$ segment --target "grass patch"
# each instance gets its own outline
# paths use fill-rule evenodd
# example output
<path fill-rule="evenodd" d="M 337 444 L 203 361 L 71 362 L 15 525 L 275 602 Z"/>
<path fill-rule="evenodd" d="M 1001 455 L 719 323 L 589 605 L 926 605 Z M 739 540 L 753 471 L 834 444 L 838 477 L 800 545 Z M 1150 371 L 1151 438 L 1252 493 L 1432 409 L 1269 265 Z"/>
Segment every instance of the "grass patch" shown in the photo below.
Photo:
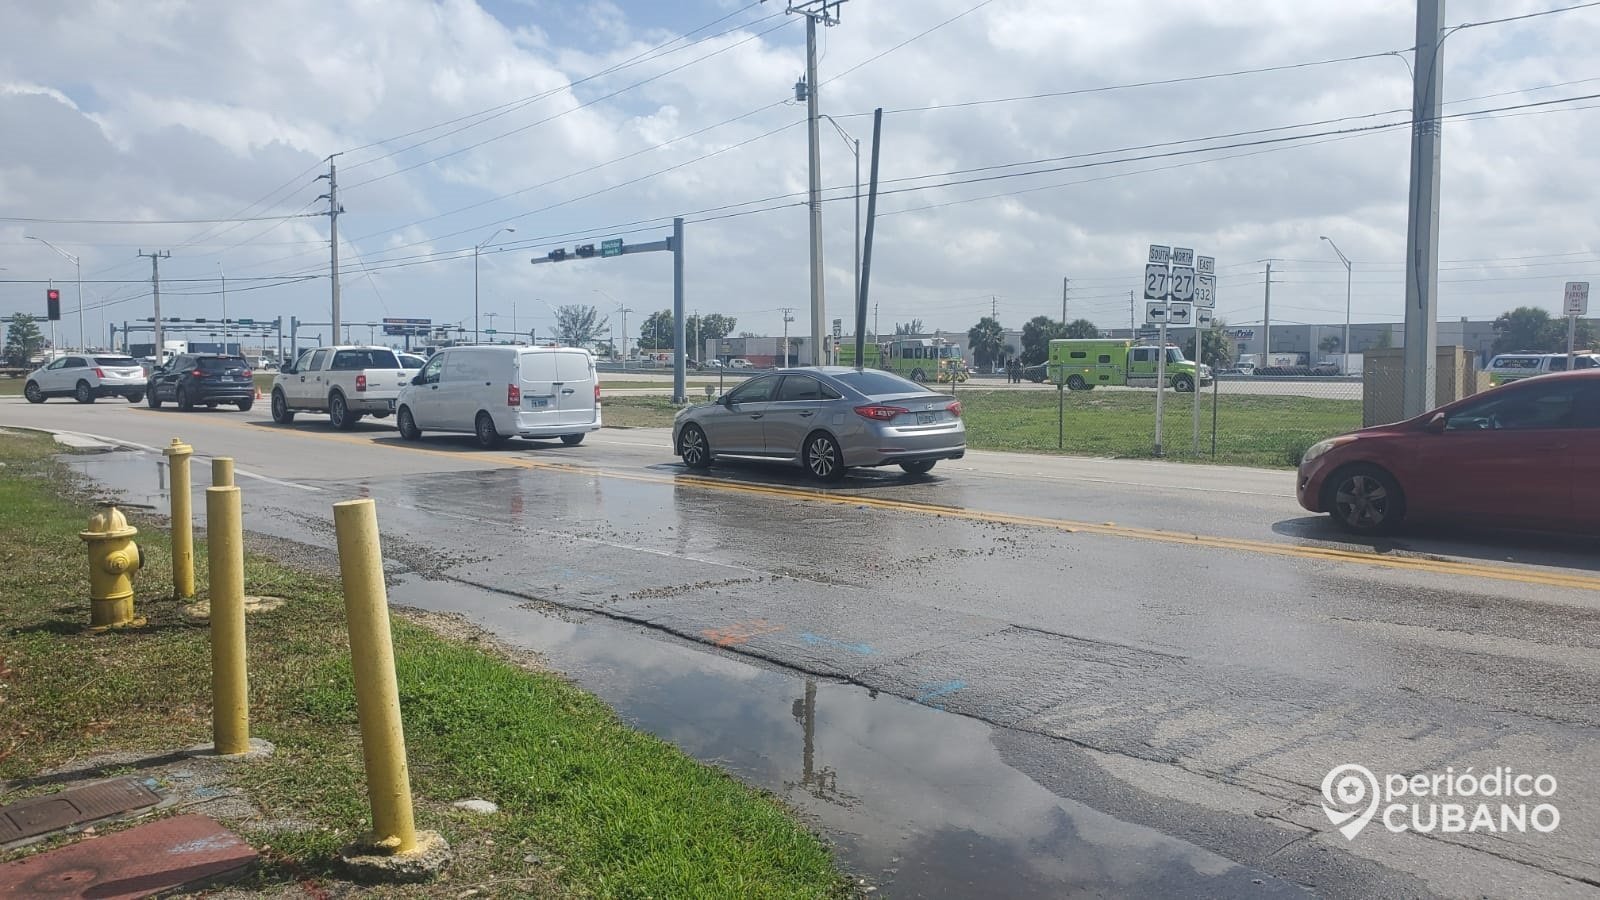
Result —
<path fill-rule="evenodd" d="M 838 897 L 849 891 L 824 845 L 772 799 L 624 724 L 601 702 L 552 674 L 526 669 L 405 620 L 394 620 L 398 676 L 420 827 L 442 831 L 459 854 L 443 884 L 386 890 L 388 896 L 453 896 L 469 885 L 494 884 L 494 894 L 619 897 Z M 5 434 L 0 446 L 0 538 L 8 548 L 8 564 L 0 569 L 4 616 L 0 632 L 0 778 L 26 777 L 54 765 L 110 751 L 163 751 L 210 741 L 209 650 L 205 627 L 184 623 L 168 593 L 170 566 L 164 535 L 146 525 L 139 536 L 147 567 L 138 577 L 138 611 L 152 622 L 144 631 L 98 636 L 81 632 L 88 616 L 86 561 L 78 536 L 88 511 L 64 496 L 69 483 L 47 436 Z M 328 879 L 337 849 L 357 835 L 367 812 L 341 598 L 335 582 L 252 556 L 246 564 L 250 592 L 288 597 L 285 607 L 249 618 L 252 732 L 278 745 L 273 759 L 238 767 L 234 782 L 270 820 L 295 819 L 303 827 L 246 834 L 267 856 L 251 887 L 269 888 L 306 878 Z M 479 796 L 501 804 L 502 814 L 478 819 L 451 809 L 450 801 Z M 203 546 L 197 549 L 198 583 L 205 585 Z"/>
<path fill-rule="evenodd" d="M 0 396 L 21 396 L 27 379 L 21 377 L 0 377 Z"/>
<path fill-rule="evenodd" d="M 1155 393 L 1151 391 L 1066 392 L 1063 448 L 1058 452 L 1058 398 L 1054 392 L 1020 391 L 958 391 L 967 422 L 969 446 L 980 449 L 1122 457 L 1150 457 L 1153 451 Z M 1293 467 L 1312 442 L 1361 427 L 1361 401 L 1279 396 L 1232 395 L 1218 398 L 1216 463 L 1272 467 Z M 1201 456 L 1192 457 L 1192 395 L 1168 395 L 1162 440 L 1168 457 L 1210 460 L 1211 396 L 1201 394 Z"/>
<path fill-rule="evenodd" d="M 672 402 L 670 397 L 658 396 L 606 397 L 602 385 L 602 420 L 607 427 L 671 427 L 675 415 L 679 407 Z"/>
<path fill-rule="evenodd" d="M 968 431 L 968 445 L 973 449 L 1120 457 L 1150 457 L 1154 447 L 1154 391 L 1066 392 L 1064 444 L 1058 451 L 1057 395 L 1046 391 L 996 391 L 958 388 L 956 396 L 962 403 Z M 1268 467 L 1294 467 L 1310 445 L 1326 437 L 1361 428 L 1361 401 L 1280 396 L 1235 395 L 1218 398 L 1216 463 Z M 1202 393 L 1202 455 L 1192 457 L 1192 395 L 1169 395 L 1164 428 L 1164 444 L 1168 457 L 1210 461 L 1211 397 Z M 604 400 L 606 424 L 639 427 L 670 427 L 676 408 L 664 397 L 621 397 Z"/>

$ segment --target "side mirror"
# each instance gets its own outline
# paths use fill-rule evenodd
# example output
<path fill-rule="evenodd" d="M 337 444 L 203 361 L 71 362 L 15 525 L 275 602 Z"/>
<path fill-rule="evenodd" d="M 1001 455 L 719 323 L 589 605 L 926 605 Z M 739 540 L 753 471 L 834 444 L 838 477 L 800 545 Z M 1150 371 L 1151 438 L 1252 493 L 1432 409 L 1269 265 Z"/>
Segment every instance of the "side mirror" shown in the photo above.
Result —
<path fill-rule="evenodd" d="M 725 394 L 717 398 L 717 403 L 731 410 L 734 407 L 735 403 L 730 394 Z"/>
<path fill-rule="evenodd" d="M 1447 423 L 1446 416 L 1442 413 L 1437 413 L 1425 424 L 1425 431 L 1434 434 L 1441 434 L 1446 431 Z"/>
<path fill-rule="evenodd" d="M 423 374 L 419 373 L 410 380 L 410 384 L 419 386 L 425 384 Z"/>

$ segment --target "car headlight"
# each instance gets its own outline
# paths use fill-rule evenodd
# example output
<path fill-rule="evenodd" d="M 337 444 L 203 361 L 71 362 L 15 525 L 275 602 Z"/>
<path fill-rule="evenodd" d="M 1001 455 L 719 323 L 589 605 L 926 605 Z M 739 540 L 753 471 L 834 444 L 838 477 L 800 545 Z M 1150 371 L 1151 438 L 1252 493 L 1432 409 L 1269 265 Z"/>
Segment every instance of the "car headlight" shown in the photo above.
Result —
<path fill-rule="evenodd" d="M 1324 440 L 1312 445 L 1305 453 L 1302 459 L 1302 464 L 1311 462 L 1337 447 L 1347 443 L 1354 439 L 1352 436 L 1342 436 Z"/>

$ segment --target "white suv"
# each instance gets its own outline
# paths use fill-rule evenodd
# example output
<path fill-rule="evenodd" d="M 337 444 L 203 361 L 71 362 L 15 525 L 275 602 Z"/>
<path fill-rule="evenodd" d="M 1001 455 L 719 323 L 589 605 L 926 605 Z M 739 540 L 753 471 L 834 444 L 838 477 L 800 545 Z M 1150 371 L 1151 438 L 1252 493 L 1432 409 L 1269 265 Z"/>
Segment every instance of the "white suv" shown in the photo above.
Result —
<path fill-rule="evenodd" d="M 81 403 L 92 403 L 99 397 L 122 396 L 132 403 L 142 402 L 145 394 L 146 378 L 144 369 L 136 359 L 120 355 L 66 355 L 29 374 L 23 395 L 32 403 L 41 403 L 50 397 L 71 396 Z"/>

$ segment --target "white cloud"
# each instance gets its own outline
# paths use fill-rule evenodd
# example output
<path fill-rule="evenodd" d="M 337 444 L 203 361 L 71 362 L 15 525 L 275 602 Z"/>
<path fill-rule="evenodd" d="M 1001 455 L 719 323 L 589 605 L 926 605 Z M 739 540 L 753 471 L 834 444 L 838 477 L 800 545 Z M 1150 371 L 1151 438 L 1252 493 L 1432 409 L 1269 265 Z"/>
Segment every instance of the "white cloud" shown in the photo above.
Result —
<path fill-rule="evenodd" d="M 341 149 L 342 231 L 376 274 L 346 273 L 346 316 L 471 316 L 471 263 L 403 266 L 428 253 L 470 248 L 507 221 L 530 246 L 484 260 L 484 308 L 549 318 L 543 302 L 609 302 L 601 290 L 642 311 L 671 302 L 666 256 L 533 267 L 526 260 L 574 237 L 664 237 L 670 217 L 806 189 L 804 128 L 724 149 L 804 118 L 791 87 L 803 68 L 802 26 L 778 17 L 571 87 L 570 82 L 629 59 L 736 8 L 725 3 L 499 3 L 485 10 L 469 0 L 141 4 L 0 2 L 0 188 L 5 215 L 48 218 L 215 218 L 241 211 L 283 215 L 314 206 L 322 157 Z M 965 330 L 996 296 L 1005 323 L 1059 310 L 1060 277 L 1073 277 L 1074 312 L 1120 324 L 1145 242 L 1172 240 L 1214 251 L 1225 271 L 1220 306 L 1238 321 L 1257 315 L 1260 258 L 1283 258 L 1285 304 L 1307 321 L 1343 320 L 1343 272 L 1317 236 L 1330 233 L 1358 264 L 1357 317 L 1400 317 L 1409 138 L 1405 128 L 1300 147 L 1263 146 L 1179 156 L 893 194 L 881 198 L 871 293 L 885 325 L 916 316 L 947 330 Z M 821 102 L 870 151 L 871 118 L 851 114 L 1068 90 L 1404 49 L 1414 40 L 1410 10 L 1377 0 L 1343 3 L 999 0 L 840 78 L 843 72 L 972 5 L 972 0 L 851 0 L 842 25 L 824 30 Z M 1382 58 L 1273 73 L 885 116 L 882 175 L 889 190 L 911 177 L 1407 109 L 1410 79 L 1398 58 Z M 1595 269 L 1595 111 L 1578 109 L 1446 124 L 1441 250 L 1446 260 L 1594 251 L 1589 254 L 1445 273 L 1441 316 L 1489 316 L 1517 302 L 1555 303 L 1561 280 Z M 136 248 L 170 247 L 172 277 L 209 277 L 223 263 L 232 280 L 326 267 L 325 219 L 226 226 L 37 226 L 0 228 L 6 277 L 63 277 L 62 260 L 21 234 L 36 232 L 84 256 L 85 277 L 142 278 Z M 806 209 L 790 197 L 775 211 L 688 226 L 690 306 L 739 316 L 741 329 L 777 330 L 780 307 L 808 304 Z M 1446 90 L 1454 112 L 1595 92 L 1598 81 L 1494 98 L 1485 95 L 1595 77 L 1585 60 L 1600 36 L 1600 12 L 1583 11 L 1457 32 L 1446 44 Z M 848 197 L 825 204 L 828 313 L 850 319 L 853 208 Z M 257 315 L 325 316 L 327 280 L 238 296 Z M 849 186 L 855 166 L 844 141 L 823 123 L 824 185 Z M 1533 1 L 1452 3 L 1452 23 L 1541 9 Z M 0 284 L 0 313 L 34 304 L 33 287 Z M 172 315 L 205 315 L 207 297 L 174 297 Z M 698 38 L 780 11 L 770 3 L 714 27 Z M 696 136 L 673 140 L 787 98 L 789 102 Z M 146 314 L 135 300 L 105 311 L 116 319 Z M 500 106 L 493 119 L 432 126 Z M 138 295 L 133 284 L 96 286 L 106 295 Z M 1153 146 L 1128 156 L 1187 149 Z"/>

